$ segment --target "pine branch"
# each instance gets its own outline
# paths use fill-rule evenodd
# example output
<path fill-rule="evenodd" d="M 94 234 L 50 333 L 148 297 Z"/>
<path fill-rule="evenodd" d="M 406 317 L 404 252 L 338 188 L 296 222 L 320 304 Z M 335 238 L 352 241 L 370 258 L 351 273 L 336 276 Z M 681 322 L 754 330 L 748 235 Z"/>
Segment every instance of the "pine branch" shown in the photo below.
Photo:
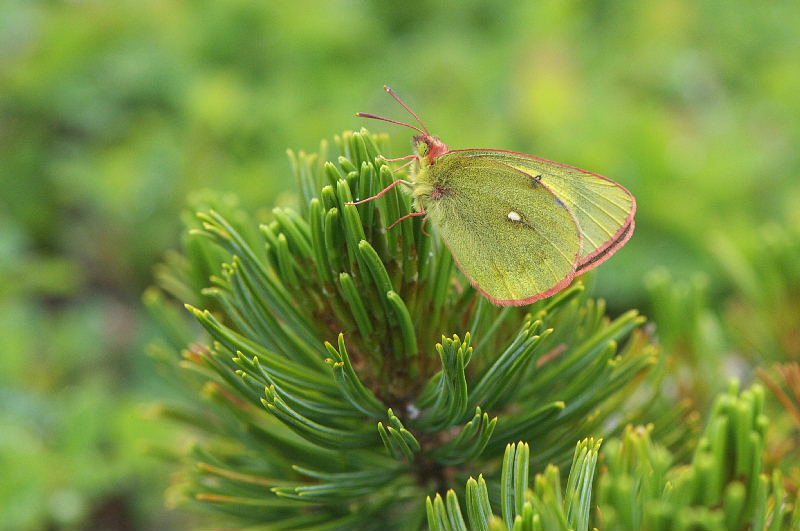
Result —
<path fill-rule="evenodd" d="M 509 442 L 524 439 L 540 450 L 537 463 L 555 463 L 536 478 L 532 500 L 517 492 L 500 512 L 515 521 L 587 527 L 591 511 L 585 495 L 592 482 L 596 444 L 589 439 L 573 453 L 575 438 L 617 435 L 627 422 L 643 422 L 658 397 L 656 383 L 665 369 L 637 311 L 609 318 L 603 302 L 589 298 L 580 281 L 558 295 L 523 309 L 494 307 L 468 284 L 439 238 L 425 235 L 418 217 L 387 228 L 411 209 L 410 198 L 396 187 L 376 200 L 356 206 L 348 203 L 374 194 L 398 178 L 381 157 L 384 139 L 362 131 L 336 137 L 334 155 L 326 144 L 319 155 L 289 153 L 302 197 L 299 210 L 274 209 L 269 223 L 258 225 L 228 203 L 204 198 L 197 219 L 188 221 L 187 257 L 171 259 L 158 274 L 166 293 L 182 299 L 207 335 L 200 336 L 190 327 L 170 331 L 170 342 L 160 347 L 159 358 L 193 376 L 180 379 L 194 394 L 190 406 L 172 412 L 205 433 L 194 460 L 202 465 L 188 475 L 183 492 L 203 506 L 280 528 L 418 528 L 425 519 L 425 496 L 452 488 L 476 469 L 486 476 L 468 483 L 467 521 L 478 526 L 494 526 L 489 503 L 501 470 L 501 457 Z M 164 325 L 178 328 L 166 298 L 151 291 L 147 298 L 154 315 L 164 315 Z M 435 499 L 426 506 L 448 510 L 447 525 L 459 525 L 454 495 Z M 521 489 L 529 466 L 514 456 L 514 489 Z M 572 455 L 574 475 L 562 491 L 558 467 L 569 468 Z M 667 432 L 675 440 L 686 440 L 687 428 L 682 423 Z M 181 344 L 196 343 L 181 355 Z"/>
<path fill-rule="evenodd" d="M 500 498 L 501 516 L 497 516 L 493 513 L 485 481 L 481 475 L 477 480 L 469 478 L 466 490 L 467 526 L 460 509 L 455 491 L 448 491 L 446 506 L 438 493 L 433 500 L 428 496 L 426 503 L 429 527 L 433 531 L 445 531 L 461 529 L 510 529 L 522 531 L 540 529 L 566 529 L 588 531 L 592 492 L 592 484 L 601 441 L 587 439 L 577 444 L 566 489 L 562 490 L 559 469 L 552 466 L 536 476 L 530 491 L 528 482 L 530 450 L 526 443 L 509 444 L 506 448 L 503 461 Z"/>
<path fill-rule="evenodd" d="M 714 410 L 693 459 L 687 464 L 676 463 L 668 451 L 651 441 L 652 427 L 627 427 L 622 439 L 611 439 L 600 453 L 600 442 L 589 439 L 580 442 L 575 451 L 566 486 L 562 489 L 558 468 L 549 467 L 535 478 L 531 488 L 528 483 L 529 447 L 524 443 L 506 446 L 500 481 L 500 515 L 495 517 L 483 476 L 468 481 L 466 492 L 467 518 L 462 514 L 455 491 L 448 491 L 446 505 L 440 495 L 426 499 L 429 529 L 445 531 L 460 529 L 511 529 L 518 531 L 541 529 L 588 530 L 590 526 L 606 529 L 730 529 L 799 529 L 798 498 L 788 494 L 778 471 L 769 476 L 763 472 L 763 441 L 767 421 L 762 412 L 764 391 L 757 386 L 740 393 L 735 385 L 717 399 Z M 598 458 L 605 463 L 598 482 L 596 515 L 593 503 L 593 479 Z"/>
<path fill-rule="evenodd" d="M 758 385 L 740 394 L 736 385 L 716 399 L 712 414 L 690 464 L 674 464 L 669 451 L 652 443 L 650 428 L 628 428 L 622 440 L 609 441 L 602 452 L 608 469 L 600 478 L 598 487 L 599 525 L 608 529 L 797 529 L 792 522 L 797 500 L 791 502 L 780 482 L 780 474 L 775 472 L 772 480 L 764 473 L 763 452 L 767 420 L 762 412 L 764 400 L 763 390 Z"/>

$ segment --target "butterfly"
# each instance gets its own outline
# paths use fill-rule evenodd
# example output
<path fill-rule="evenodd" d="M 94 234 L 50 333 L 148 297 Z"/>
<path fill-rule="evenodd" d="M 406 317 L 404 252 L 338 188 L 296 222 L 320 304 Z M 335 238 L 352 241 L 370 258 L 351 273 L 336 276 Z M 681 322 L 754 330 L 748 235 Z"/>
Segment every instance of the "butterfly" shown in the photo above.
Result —
<path fill-rule="evenodd" d="M 564 164 L 517 152 L 491 149 L 451 149 L 429 131 L 417 114 L 390 87 L 384 86 L 385 90 L 417 120 L 421 127 L 366 113 L 356 113 L 361 117 L 380 120 L 412 128 L 421 134 L 414 136 L 415 154 L 388 161 L 408 160 L 402 167 L 414 163 L 410 180 L 397 180 L 376 195 L 353 203 L 357 205 L 380 197 L 394 187 L 401 184 L 411 188 L 414 211 L 400 218 L 392 226 L 411 217 L 424 216 L 432 224 L 447 246 L 459 267 L 474 287 L 495 304 L 501 306 L 521 306 L 551 296 L 568 286 L 574 278 L 606 261 L 631 238 L 635 225 L 636 199 L 625 187 L 604 176 Z"/>

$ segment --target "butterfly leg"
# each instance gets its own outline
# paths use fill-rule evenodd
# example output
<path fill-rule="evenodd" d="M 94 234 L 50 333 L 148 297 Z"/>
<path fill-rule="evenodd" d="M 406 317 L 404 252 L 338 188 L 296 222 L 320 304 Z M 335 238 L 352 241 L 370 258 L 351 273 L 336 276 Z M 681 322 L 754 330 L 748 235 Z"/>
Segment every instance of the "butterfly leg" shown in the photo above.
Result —
<path fill-rule="evenodd" d="M 426 236 L 431 237 L 431 234 L 426 231 L 425 227 L 428 221 L 428 219 L 426 216 L 423 220 L 421 228 L 421 232 Z"/>
<path fill-rule="evenodd" d="M 395 162 L 405 160 L 409 161 L 392 171 L 397 172 L 415 162 L 420 160 L 420 155 L 416 154 L 406 156 L 397 158 L 388 159 L 384 157 L 380 157 L 387 162 Z"/>
<path fill-rule="evenodd" d="M 397 220 L 388 227 L 389 230 L 401 222 L 409 218 L 414 217 L 425 216 L 427 212 L 423 210 L 422 212 L 412 212 L 403 216 Z"/>
<path fill-rule="evenodd" d="M 414 186 L 411 182 L 404 180 L 400 179 L 395 181 L 380 192 L 375 195 L 359 201 L 353 202 L 348 202 L 344 204 L 351 205 L 357 205 L 365 203 L 379 198 L 385 194 L 393 188 L 399 184 L 404 184 L 410 186 Z"/>
<path fill-rule="evenodd" d="M 414 162 L 414 160 L 411 160 L 393 170 L 393 173 L 399 172 L 399 171 L 408 166 Z"/>
<path fill-rule="evenodd" d="M 393 158 L 389 159 L 382 156 L 380 158 L 385 161 L 390 162 L 396 162 L 398 161 L 411 159 L 414 160 L 419 160 L 420 156 L 417 154 L 413 154 L 406 156 L 397 158 Z"/>

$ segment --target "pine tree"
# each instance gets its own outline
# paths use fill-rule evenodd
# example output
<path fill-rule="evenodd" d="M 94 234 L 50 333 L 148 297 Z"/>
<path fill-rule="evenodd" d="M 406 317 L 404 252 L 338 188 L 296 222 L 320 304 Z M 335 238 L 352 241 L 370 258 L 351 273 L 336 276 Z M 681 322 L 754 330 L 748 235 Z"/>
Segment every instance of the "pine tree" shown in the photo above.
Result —
<path fill-rule="evenodd" d="M 269 222 L 258 226 L 228 198 L 204 197 L 197 201 L 197 218 L 189 219 L 184 254 L 173 253 L 156 273 L 160 288 L 149 290 L 144 299 L 164 329 L 164 340 L 151 351 L 168 370 L 167 379 L 185 392 L 185 399 L 161 412 L 191 425 L 202 435 L 187 457 L 179 492 L 183 499 L 217 514 L 221 523 L 261 529 L 678 529 L 800 529 L 799 517 L 778 475 L 764 475 L 764 392 L 758 385 L 741 392 L 735 384 L 717 398 L 703 431 L 690 407 L 660 392 L 669 366 L 644 318 L 633 310 L 611 318 L 603 301 L 591 298 L 581 280 L 557 295 L 524 308 L 495 308 L 469 285 L 436 235 L 427 236 L 419 218 L 408 219 L 390 231 L 386 228 L 411 209 L 409 197 L 396 188 L 377 200 L 356 207 L 348 202 L 376 194 L 397 177 L 380 156 L 386 139 L 364 131 L 337 136 L 331 163 L 325 142 L 319 154 L 289 153 L 301 193 L 300 210 L 275 208 Z M 170 299 L 183 302 L 202 328 L 188 325 Z"/>

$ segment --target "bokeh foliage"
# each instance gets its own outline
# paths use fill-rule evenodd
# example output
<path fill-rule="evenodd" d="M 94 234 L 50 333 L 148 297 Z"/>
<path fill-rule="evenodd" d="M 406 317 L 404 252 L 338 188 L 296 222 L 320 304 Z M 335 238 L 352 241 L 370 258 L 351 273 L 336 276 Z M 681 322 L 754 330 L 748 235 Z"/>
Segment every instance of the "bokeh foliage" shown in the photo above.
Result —
<path fill-rule="evenodd" d="M 596 289 L 616 311 L 633 306 L 652 309 L 668 351 L 678 346 L 678 373 L 703 367 L 747 378 L 763 358 L 780 362 L 797 356 L 797 271 L 785 257 L 797 256 L 800 155 L 800 44 L 793 21 L 800 18 L 800 4 L 787 0 L 762 5 L 740 2 L 658 0 L 651 2 L 440 2 L 157 2 L 49 2 L 6 0 L 0 3 L 0 320 L 0 391 L 2 395 L 0 457 L 7 474 L 0 500 L 3 528 L 82 527 L 101 520 L 107 505 L 127 507 L 120 518 L 147 527 L 159 526 L 161 488 L 138 451 L 141 437 L 174 441 L 150 422 L 143 435 L 137 402 L 165 389 L 140 353 L 156 332 L 138 304 L 155 261 L 178 240 L 180 215 L 188 194 L 207 187 L 239 194 L 246 209 L 267 222 L 263 206 L 298 203 L 283 152 L 287 146 L 306 149 L 343 127 L 356 127 L 353 111 L 398 112 L 378 87 L 389 82 L 415 106 L 431 128 L 453 147 L 496 147 L 528 152 L 595 170 L 624 182 L 640 199 L 637 234 L 628 246 L 598 272 Z M 679 311 L 661 321 L 659 298 L 647 296 L 642 279 L 657 266 L 666 266 L 678 298 L 691 274 L 703 272 L 699 295 L 710 307 L 685 320 Z M 689 396 L 710 397 L 720 379 L 678 386 Z M 397 134 L 391 151 L 405 155 L 409 143 Z"/>

